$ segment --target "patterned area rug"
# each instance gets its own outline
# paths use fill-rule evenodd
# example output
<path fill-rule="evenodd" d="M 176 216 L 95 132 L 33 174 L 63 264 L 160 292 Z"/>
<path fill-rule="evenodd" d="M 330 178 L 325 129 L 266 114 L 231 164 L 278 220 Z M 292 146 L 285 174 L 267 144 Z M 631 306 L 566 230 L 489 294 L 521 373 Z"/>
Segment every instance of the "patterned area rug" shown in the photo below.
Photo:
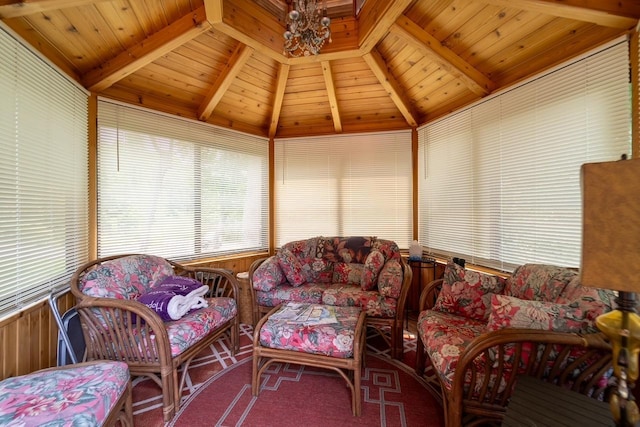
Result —
<path fill-rule="evenodd" d="M 415 359 L 415 336 L 405 332 L 405 354 L 402 362 L 392 360 L 380 336 L 373 330 L 368 331 L 366 367 L 362 373 L 362 417 L 352 417 L 350 391 L 343 379 L 332 371 L 289 364 L 275 364 L 270 367 L 260 395 L 255 399 L 251 394 L 251 359 L 252 327 L 242 324 L 241 329 L 241 350 L 235 357 L 231 355 L 228 341 L 222 340 L 194 361 L 188 375 L 181 409 L 169 425 L 178 427 L 185 426 L 328 426 L 355 425 L 378 426 L 444 426 L 443 410 L 429 392 L 421 379 L 414 374 L 412 366 Z M 136 379 L 134 383 L 134 423 L 136 427 L 163 426 L 160 388 L 150 380 Z"/>

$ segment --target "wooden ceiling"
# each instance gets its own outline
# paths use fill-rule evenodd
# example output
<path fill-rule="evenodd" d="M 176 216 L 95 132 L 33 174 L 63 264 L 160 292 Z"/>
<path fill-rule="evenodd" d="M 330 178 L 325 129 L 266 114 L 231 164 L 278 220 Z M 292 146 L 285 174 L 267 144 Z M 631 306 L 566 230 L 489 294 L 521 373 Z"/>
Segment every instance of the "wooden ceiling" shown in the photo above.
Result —
<path fill-rule="evenodd" d="M 81 84 L 97 95 L 262 136 L 280 137 L 400 129 L 416 126 L 441 116 L 636 29 L 640 15 L 640 0 L 545 0 L 357 0 L 359 14 L 352 0 L 327 0 L 333 39 L 318 56 L 290 58 L 282 54 L 287 0 L 0 0 L 0 19 L 10 28 Z"/>

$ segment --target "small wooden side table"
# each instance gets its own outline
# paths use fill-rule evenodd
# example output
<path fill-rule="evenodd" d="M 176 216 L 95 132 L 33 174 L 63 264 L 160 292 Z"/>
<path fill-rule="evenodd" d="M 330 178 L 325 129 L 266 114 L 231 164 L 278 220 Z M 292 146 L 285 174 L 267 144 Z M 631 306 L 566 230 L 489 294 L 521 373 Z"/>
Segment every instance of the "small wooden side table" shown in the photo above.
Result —
<path fill-rule="evenodd" d="M 241 272 L 236 275 L 238 281 L 239 289 L 238 306 L 240 323 L 246 324 L 254 326 L 253 315 L 253 302 L 252 302 L 249 276 L 249 272 Z"/>
<path fill-rule="evenodd" d="M 608 404 L 553 384 L 528 376 L 520 376 L 517 381 L 514 392 L 508 405 L 502 425 L 503 427 L 544 426 L 569 426 L 592 427 L 615 426 Z"/>

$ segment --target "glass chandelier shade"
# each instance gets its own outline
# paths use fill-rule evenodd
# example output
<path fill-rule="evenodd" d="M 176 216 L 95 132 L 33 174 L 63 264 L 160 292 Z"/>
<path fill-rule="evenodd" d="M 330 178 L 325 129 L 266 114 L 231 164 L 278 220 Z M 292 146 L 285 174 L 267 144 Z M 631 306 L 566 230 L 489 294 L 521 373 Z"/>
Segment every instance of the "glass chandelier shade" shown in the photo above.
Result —
<path fill-rule="evenodd" d="M 293 9 L 289 11 L 287 23 L 287 30 L 284 34 L 284 54 L 294 57 L 317 55 L 327 40 L 331 42 L 330 18 L 326 16 L 326 0 L 324 0 L 322 10 L 320 8 L 320 1 L 316 0 L 294 0 L 293 5 Z"/>

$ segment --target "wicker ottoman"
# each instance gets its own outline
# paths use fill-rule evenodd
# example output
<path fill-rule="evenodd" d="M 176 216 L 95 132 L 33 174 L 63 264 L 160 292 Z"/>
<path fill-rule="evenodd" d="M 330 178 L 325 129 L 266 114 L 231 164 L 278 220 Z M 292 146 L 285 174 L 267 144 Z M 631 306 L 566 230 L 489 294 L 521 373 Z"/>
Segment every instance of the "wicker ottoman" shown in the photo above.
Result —
<path fill-rule="evenodd" d="M 263 372 L 274 362 L 289 363 L 335 370 L 347 383 L 352 393 L 352 411 L 354 416 L 361 415 L 361 399 L 360 384 L 365 344 L 365 329 L 366 314 L 357 307 L 330 307 L 335 313 L 336 323 L 314 325 L 270 318 L 282 308 L 278 305 L 259 321 L 254 332 L 253 353 L 252 394 L 257 397 L 260 391 L 260 382 Z"/>

